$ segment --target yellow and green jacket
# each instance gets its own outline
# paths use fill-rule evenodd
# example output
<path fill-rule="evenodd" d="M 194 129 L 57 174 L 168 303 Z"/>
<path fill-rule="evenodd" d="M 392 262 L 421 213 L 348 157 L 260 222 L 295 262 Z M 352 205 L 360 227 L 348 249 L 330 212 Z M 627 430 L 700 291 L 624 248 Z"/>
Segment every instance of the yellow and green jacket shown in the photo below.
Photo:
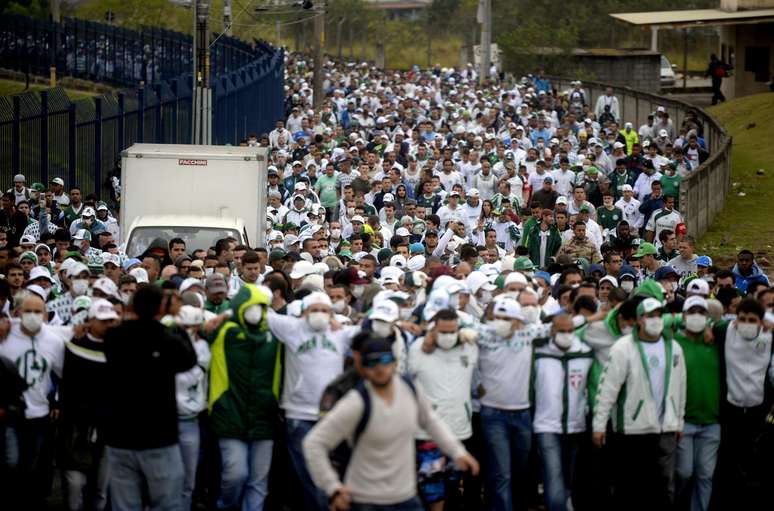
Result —
<path fill-rule="evenodd" d="M 270 298 L 255 285 L 245 284 L 231 301 L 232 317 L 218 329 L 210 340 L 212 356 L 210 371 L 209 400 L 209 412 L 213 429 L 220 438 L 232 438 L 248 441 L 272 438 L 278 410 L 278 401 L 281 373 L 281 344 L 273 338 L 268 328 L 266 313 Z M 244 313 L 250 305 L 259 305 L 263 310 L 261 323 L 255 327 L 245 324 Z"/>

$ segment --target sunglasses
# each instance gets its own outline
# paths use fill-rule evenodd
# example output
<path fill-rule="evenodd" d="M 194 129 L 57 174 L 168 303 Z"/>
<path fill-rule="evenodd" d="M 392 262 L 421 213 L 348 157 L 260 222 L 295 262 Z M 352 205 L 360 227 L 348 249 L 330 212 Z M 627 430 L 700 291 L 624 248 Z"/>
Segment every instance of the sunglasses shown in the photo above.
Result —
<path fill-rule="evenodd" d="M 391 353 L 378 353 L 376 354 L 368 355 L 363 362 L 363 365 L 367 368 L 373 368 L 379 365 L 387 365 L 395 362 L 395 356 Z"/>

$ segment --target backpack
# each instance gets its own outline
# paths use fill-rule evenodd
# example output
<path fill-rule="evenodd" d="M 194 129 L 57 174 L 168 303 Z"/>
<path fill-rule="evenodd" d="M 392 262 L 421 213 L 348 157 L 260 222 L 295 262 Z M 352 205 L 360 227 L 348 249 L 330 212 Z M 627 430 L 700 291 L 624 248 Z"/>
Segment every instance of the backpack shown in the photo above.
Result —
<path fill-rule="evenodd" d="M 359 439 L 366 428 L 371 414 L 371 399 L 363 380 L 354 368 L 349 368 L 325 387 L 321 398 L 320 411 L 321 416 L 330 411 L 339 400 L 348 392 L 353 389 L 359 393 L 364 405 L 363 413 L 354 431 L 351 444 L 346 440 L 341 442 L 329 455 L 331 463 L 338 473 L 341 480 L 343 480 L 350 460 Z M 402 380 L 407 384 L 416 398 L 416 388 L 414 383 L 409 377 L 401 375 Z"/>

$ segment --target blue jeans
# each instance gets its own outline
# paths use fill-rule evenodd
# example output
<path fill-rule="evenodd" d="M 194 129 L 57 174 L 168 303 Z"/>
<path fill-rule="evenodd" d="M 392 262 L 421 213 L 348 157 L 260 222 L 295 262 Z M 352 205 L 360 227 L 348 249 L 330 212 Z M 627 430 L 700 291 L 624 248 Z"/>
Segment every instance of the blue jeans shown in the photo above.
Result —
<path fill-rule="evenodd" d="M 221 492 L 217 507 L 221 509 L 239 508 L 243 511 L 262 511 L 268 492 L 268 479 L 272 456 L 273 440 L 261 440 L 246 442 L 241 440 L 222 437 L 219 441 L 222 463 Z"/>
<path fill-rule="evenodd" d="M 704 511 L 708 509 L 712 491 L 712 485 L 721 435 L 721 428 L 719 424 L 698 425 L 685 422 L 682 440 L 677 444 L 676 461 L 676 467 L 677 489 L 678 495 L 691 491 L 691 511 Z M 693 478 L 693 490 L 689 487 Z"/>
<path fill-rule="evenodd" d="M 197 468 L 200 454 L 200 446 L 201 440 L 198 419 L 195 418 L 191 420 L 180 420 L 178 424 L 179 434 L 179 442 L 184 471 L 184 478 L 181 505 L 183 511 L 189 511 L 191 507 L 191 501 L 193 492 L 195 488 Z"/>
<path fill-rule="evenodd" d="M 351 511 L 423 511 L 423 507 L 418 499 L 416 497 L 397 504 L 386 505 L 366 504 L 361 504 L 353 503 L 351 507 Z"/>
<path fill-rule="evenodd" d="M 530 409 L 511 411 L 482 406 L 480 411 L 485 457 L 485 470 L 488 488 L 491 496 L 492 509 L 496 511 L 510 511 L 514 509 L 526 509 L 528 493 L 524 485 L 528 479 L 527 469 L 532 435 L 532 421 Z"/>
<path fill-rule="evenodd" d="M 571 495 L 571 490 L 576 457 L 581 435 L 577 434 L 537 433 L 536 438 L 542 463 L 544 494 L 547 511 L 567 511 L 567 502 Z"/>
<path fill-rule="evenodd" d="M 328 509 L 327 499 L 324 493 L 317 488 L 313 482 L 307 468 L 303 453 L 302 444 L 303 439 L 316 423 L 312 421 L 287 418 L 285 422 L 287 439 L 287 447 L 292 465 L 302 484 L 303 494 L 304 509 L 309 511 L 318 510 L 324 511 Z"/>
<path fill-rule="evenodd" d="M 143 486 L 148 489 L 149 508 L 153 511 L 177 511 L 181 509 L 181 497 L 183 486 L 183 465 L 179 446 L 175 444 L 167 447 L 143 450 L 130 450 L 111 447 L 107 447 L 108 469 L 110 476 L 109 488 L 112 511 L 134 511 L 143 507 Z"/>

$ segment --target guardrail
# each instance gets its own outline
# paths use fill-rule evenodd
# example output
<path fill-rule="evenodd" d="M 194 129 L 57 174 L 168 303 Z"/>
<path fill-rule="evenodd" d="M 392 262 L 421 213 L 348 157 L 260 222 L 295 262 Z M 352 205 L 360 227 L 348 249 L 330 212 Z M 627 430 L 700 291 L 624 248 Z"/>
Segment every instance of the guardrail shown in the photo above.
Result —
<path fill-rule="evenodd" d="M 73 102 L 61 87 L 0 98 L 0 190 L 11 188 L 14 174 L 24 173 L 28 184 L 39 182 L 46 184 L 55 177 L 63 178 L 67 187 L 80 186 L 84 194 L 106 195 L 105 180 L 123 149 L 136 142 L 163 143 L 189 143 L 191 139 L 192 81 L 190 36 L 156 29 L 136 32 L 90 22 L 68 20 L 61 26 L 50 22 L 10 16 L 24 28 L 12 28 L 5 18 L 0 22 L 0 63 L 14 62 L 8 55 L 28 55 L 30 72 L 48 73 L 48 61 L 43 58 L 50 50 L 51 37 L 61 37 L 74 27 L 79 36 L 71 48 L 87 48 L 84 53 L 57 53 L 57 62 L 77 77 L 116 83 L 135 83 L 134 87 Z M 214 45 L 211 86 L 213 90 L 213 145 L 236 144 L 249 133 L 269 131 L 277 118 L 284 117 L 284 52 L 259 40 L 252 45 L 229 38 Z"/>
<path fill-rule="evenodd" d="M 619 101 L 622 122 L 633 122 L 635 129 L 646 122 L 648 114 L 654 112 L 659 105 L 664 107 L 672 120 L 676 131 L 680 127 L 689 111 L 696 112 L 697 118 L 703 126 L 703 134 L 710 157 L 688 177 L 682 181 L 680 188 L 679 209 L 685 220 L 688 233 L 698 239 L 707 231 L 716 215 L 723 207 L 730 188 L 731 170 L 731 154 L 732 138 L 714 118 L 702 109 L 680 100 L 636 90 L 628 87 L 617 86 L 591 81 L 582 81 L 582 87 L 588 94 L 587 103 L 593 108 L 599 96 L 603 94 L 608 87 L 612 88 Z M 571 89 L 570 79 L 550 77 L 552 87 L 558 90 Z"/>

